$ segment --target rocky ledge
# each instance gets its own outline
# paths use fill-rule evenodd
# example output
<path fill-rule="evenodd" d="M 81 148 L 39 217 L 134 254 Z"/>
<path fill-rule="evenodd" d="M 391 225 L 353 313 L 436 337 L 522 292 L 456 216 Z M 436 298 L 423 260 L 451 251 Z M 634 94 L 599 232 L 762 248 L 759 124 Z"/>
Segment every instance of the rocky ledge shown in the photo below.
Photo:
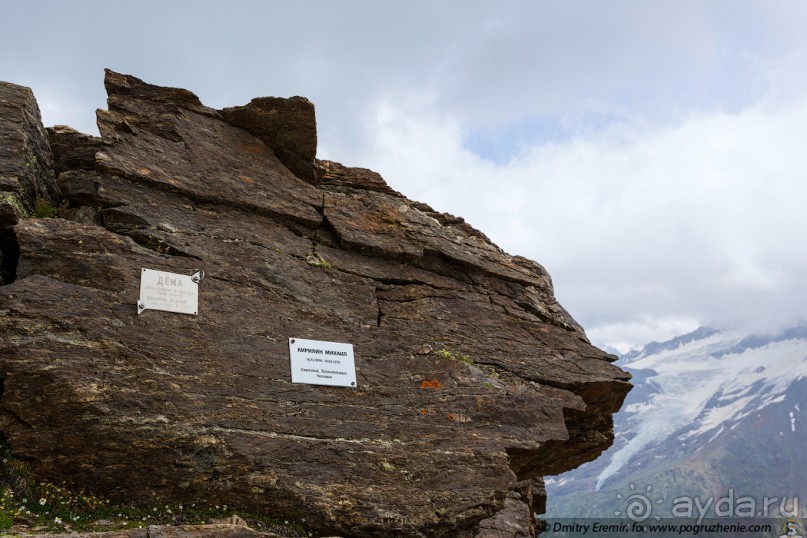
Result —
<path fill-rule="evenodd" d="M 502 251 L 461 219 L 399 195 L 375 172 L 316 159 L 314 105 L 302 98 L 259 98 L 244 106 L 220 110 L 208 109 L 191 91 L 150 85 L 134 77 L 107 71 L 108 109 L 97 111 L 100 139 L 60 126 L 44 130 L 30 89 L 0 83 L 0 244 L 3 285 L 0 289 L 0 432 L 38 479 L 72 484 L 125 503 L 226 503 L 234 507 L 305 521 L 313 533 L 359 536 L 528 536 L 534 532 L 532 514 L 543 507 L 542 479 L 594 459 L 613 442 L 612 419 L 630 388 L 629 375 L 610 363 L 616 358 L 590 345 L 582 329 L 555 300 L 549 275 L 538 263 Z M 358 386 L 349 388 L 290 383 L 289 337 L 353 343 Z M 143 267 L 187 275 L 203 270 L 197 316 L 136 309 Z M 31 218 L 39 205 L 58 208 L 58 218 Z"/>

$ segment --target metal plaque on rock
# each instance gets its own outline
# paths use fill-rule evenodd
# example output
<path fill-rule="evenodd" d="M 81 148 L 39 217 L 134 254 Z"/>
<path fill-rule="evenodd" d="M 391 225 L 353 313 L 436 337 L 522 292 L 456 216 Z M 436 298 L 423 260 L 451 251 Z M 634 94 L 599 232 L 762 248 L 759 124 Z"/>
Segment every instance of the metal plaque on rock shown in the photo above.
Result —
<path fill-rule="evenodd" d="M 141 273 L 140 294 L 137 305 L 138 315 L 148 309 L 195 315 L 198 314 L 198 284 L 203 277 L 203 272 L 198 272 L 193 275 L 189 276 L 143 268 Z"/>
<path fill-rule="evenodd" d="M 289 343 L 292 378 L 292 383 L 300 383 L 335 386 L 356 387 L 356 378 L 353 348 L 352 344 L 293 338 L 289 338 Z"/>

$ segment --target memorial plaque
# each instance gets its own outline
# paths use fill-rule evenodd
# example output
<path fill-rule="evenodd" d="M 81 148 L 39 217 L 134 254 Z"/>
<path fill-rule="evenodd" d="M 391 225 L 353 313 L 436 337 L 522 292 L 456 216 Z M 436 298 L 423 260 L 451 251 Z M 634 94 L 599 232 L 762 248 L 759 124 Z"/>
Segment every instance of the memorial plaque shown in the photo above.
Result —
<path fill-rule="evenodd" d="M 198 272 L 191 276 L 182 275 L 143 268 L 141 274 L 140 297 L 137 304 L 139 314 L 148 309 L 196 315 L 198 311 L 198 284 L 202 277 L 202 273 Z"/>
<path fill-rule="evenodd" d="M 356 378 L 353 348 L 352 344 L 290 338 L 289 343 L 292 378 L 292 383 L 300 383 L 335 386 L 356 387 Z"/>

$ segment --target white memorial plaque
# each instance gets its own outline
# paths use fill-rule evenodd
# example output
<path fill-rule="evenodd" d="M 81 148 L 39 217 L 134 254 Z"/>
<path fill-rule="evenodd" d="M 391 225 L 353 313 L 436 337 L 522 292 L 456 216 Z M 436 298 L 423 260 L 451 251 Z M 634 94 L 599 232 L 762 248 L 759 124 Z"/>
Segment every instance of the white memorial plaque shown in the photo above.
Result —
<path fill-rule="evenodd" d="M 356 387 L 356 378 L 353 348 L 352 344 L 290 338 L 289 343 L 292 378 L 292 383 L 300 383 L 335 386 Z"/>
<path fill-rule="evenodd" d="M 137 305 L 139 314 L 148 309 L 196 315 L 198 311 L 198 284 L 202 277 L 203 273 L 199 272 L 189 276 L 143 268 L 141 273 L 140 296 Z"/>

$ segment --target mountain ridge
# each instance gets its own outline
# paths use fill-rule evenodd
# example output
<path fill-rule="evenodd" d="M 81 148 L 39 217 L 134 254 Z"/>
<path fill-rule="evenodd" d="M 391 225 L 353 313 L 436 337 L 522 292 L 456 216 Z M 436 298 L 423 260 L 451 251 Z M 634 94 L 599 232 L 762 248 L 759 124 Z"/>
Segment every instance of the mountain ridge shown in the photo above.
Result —
<path fill-rule="evenodd" d="M 615 494 L 627 490 L 630 484 L 640 487 L 650 486 L 665 497 L 668 514 L 671 500 L 677 496 L 715 497 L 729 492 L 758 497 L 798 497 L 807 477 L 800 464 L 803 444 L 807 439 L 803 415 L 807 382 L 807 327 L 796 326 L 771 334 L 749 334 L 744 332 L 703 329 L 662 342 L 654 342 L 619 359 L 618 363 L 632 373 L 635 388 L 626 399 L 624 408 L 615 418 L 615 444 L 596 461 L 560 476 L 547 479 L 549 495 L 548 515 L 573 515 L 575 510 L 595 516 L 610 517 L 625 504 Z M 749 468 L 748 461 L 758 464 Z"/>

